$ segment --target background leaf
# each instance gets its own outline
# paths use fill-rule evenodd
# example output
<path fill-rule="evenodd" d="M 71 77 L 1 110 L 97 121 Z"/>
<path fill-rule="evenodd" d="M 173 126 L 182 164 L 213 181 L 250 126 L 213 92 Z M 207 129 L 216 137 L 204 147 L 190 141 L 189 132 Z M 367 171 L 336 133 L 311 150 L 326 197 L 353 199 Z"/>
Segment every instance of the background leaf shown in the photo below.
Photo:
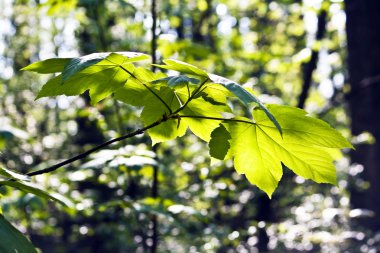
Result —
<path fill-rule="evenodd" d="M 30 241 L 19 231 L 6 220 L 3 215 L 0 215 L 0 252 L 5 253 L 17 253 L 15 252 L 24 253 L 37 253 L 37 251 Z"/>

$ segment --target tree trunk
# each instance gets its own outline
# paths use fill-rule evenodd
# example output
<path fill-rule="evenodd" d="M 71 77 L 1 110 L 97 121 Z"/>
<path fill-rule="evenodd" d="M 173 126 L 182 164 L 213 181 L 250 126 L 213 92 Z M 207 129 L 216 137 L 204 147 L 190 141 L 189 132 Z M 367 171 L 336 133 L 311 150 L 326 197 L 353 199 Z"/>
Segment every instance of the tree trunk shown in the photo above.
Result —
<path fill-rule="evenodd" d="M 368 131 L 376 138 L 377 142 L 372 145 L 363 144 L 356 147 L 351 156 L 353 163 L 364 165 L 364 171 L 358 176 L 370 184 L 368 189 L 360 189 L 360 187 L 354 187 L 351 192 L 351 201 L 353 208 L 367 209 L 374 212 L 374 217 L 360 218 L 359 222 L 366 227 L 375 230 L 380 227 L 380 169 L 379 165 L 380 151 L 380 45 L 380 0 L 345 0 L 347 19 L 348 64 L 349 74 L 350 78 L 351 90 L 348 100 L 352 122 L 351 126 L 352 134 L 357 135 L 364 131 Z"/>

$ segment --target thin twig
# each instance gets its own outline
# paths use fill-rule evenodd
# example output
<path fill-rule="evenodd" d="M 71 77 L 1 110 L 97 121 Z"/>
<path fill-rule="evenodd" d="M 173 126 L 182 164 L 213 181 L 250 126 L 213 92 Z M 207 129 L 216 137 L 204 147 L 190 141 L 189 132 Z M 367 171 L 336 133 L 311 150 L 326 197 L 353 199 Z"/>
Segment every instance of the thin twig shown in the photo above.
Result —
<path fill-rule="evenodd" d="M 27 173 L 26 175 L 30 176 L 34 176 L 38 175 L 52 172 L 63 166 L 64 166 L 78 160 L 80 160 L 97 151 L 116 142 L 118 142 L 135 136 L 143 133 L 147 130 L 156 126 L 174 117 L 163 116 L 162 118 L 145 127 L 144 127 L 133 132 L 117 138 L 112 139 L 97 146 L 85 152 L 68 159 L 54 165 L 50 167 L 43 169 Z"/>
<path fill-rule="evenodd" d="M 213 120 L 222 121 L 237 122 L 249 124 L 256 125 L 256 123 L 249 121 L 237 119 L 232 119 L 228 118 L 203 116 L 193 115 L 179 115 L 174 113 L 167 116 L 165 115 L 160 119 L 147 126 L 130 133 L 117 138 L 112 139 L 97 146 L 85 152 L 63 161 L 47 168 L 27 173 L 26 175 L 31 176 L 35 176 L 37 175 L 49 173 L 54 171 L 61 167 L 76 161 L 80 160 L 97 151 L 116 142 L 118 142 L 135 136 L 144 133 L 145 131 L 171 119 L 177 120 L 180 118 L 193 118 Z"/>

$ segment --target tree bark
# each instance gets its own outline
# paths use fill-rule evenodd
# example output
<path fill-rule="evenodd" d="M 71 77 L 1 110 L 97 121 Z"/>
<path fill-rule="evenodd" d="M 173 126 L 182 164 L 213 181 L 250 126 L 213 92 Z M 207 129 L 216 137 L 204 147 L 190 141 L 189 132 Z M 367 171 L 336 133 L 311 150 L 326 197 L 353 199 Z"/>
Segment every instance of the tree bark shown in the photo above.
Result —
<path fill-rule="evenodd" d="M 345 5 L 347 17 L 348 66 L 350 79 L 351 91 L 347 98 L 350 109 L 351 119 L 352 119 L 351 130 L 353 135 L 358 135 L 364 131 L 368 131 L 376 138 L 377 142 L 372 145 L 364 144 L 358 145 L 351 155 L 352 163 L 360 164 L 364 166 L 364 170 L 355 181 L 362 179 L 369 183 L 369 189 L 364 189 L 359 187 L 355 187 L 351 191 L 351 201 L 353 208 L 367 209 L 374 212 L 374 216 L 361 218 L 358 220 L 361 224 L 370 229 L 375 230 L 380 227 L 380 170 L 379 166 L 380 150 L 380 71 L 380 1 L 376 0 L 345 0 Z"/>

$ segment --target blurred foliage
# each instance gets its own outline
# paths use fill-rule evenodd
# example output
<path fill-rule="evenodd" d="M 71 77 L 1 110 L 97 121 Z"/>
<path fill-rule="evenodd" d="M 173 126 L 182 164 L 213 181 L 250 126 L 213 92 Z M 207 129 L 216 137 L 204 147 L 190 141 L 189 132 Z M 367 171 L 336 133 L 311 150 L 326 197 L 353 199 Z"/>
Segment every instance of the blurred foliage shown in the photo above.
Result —
<path fill-rule="evenodd" d="M 209 160 L 208 149 L 205 143 L 191 135 L 160 145 L 154 153 L 147 136 L 142 135 L 97 153 L 85 160 L 60 169 L 53 174 L 36 176 L 32 181 L 45 189 L 59 193 L 72 201 L 76 208 L 66 208 L 29 194 L 6 187 L 0 187 L 1 207 L 5 218 L 29 237 L 35 246 L 46 252 L 147 252 L 152 243 L 151 215 L 157 215 L 159 223 L 159 252 L 376 252 L 380 246 L 380 236 L 350 225 L 353 218 L 362 215 L 371 215 L 359 210 L 350 210 L 349 195 L 351 187 L 368 187 L 365 182 L 355 181 L 354 177 L 364 169 L 358 165 L 350 165 L 345 153 L 336 165 L 338 169 L 338 187 L 310 183 L 287 173 L 270 203 L 265 195 L 236 173 L 232 165 Z M 37 60 L 55 57 L 71 57 L 100 51 L 136 51 L 149 53 L 152 21 L 149 1 L 105 0 L 52 1 L 24 0 L 0 0 L 0 67 L 0 162 L 10 169 L 23 173 L 52 165 L 56 161 L 67 158 L 105 140 L 133 130 L 141 125 L 139 111 L 107 99 L 93 108 L 89 103 L 88 96 L 48 98 L 33 101 L 44 79 L 30 73 L 19 73 L 19 69 Z M 320 60 L 313 77 L 313 85 L 306 104 L 307 111 L 320 117 L 348 136 L 349 118 L 345 112 L 344 93 L 347 89 L 345 61 L 346 55 L 344 26 L 345 18 L 342 1 L 290 1 L 252 0 L 248 1 L 216 0 L 172 0 L 158 1 L 159 23 L 158 55 L 164 58 L 174 58 L 194 64 L 208 71 L 227 76 L 250 88 L 265 102 L 296 105 L 303 83 L 303 66 L 308 63 L 313 48 L 319 50 Z M 315 42 L 316 21 L 321 8 L 328 12 L 325 38 Z M 153 200 L 151 193 L 153 166 L 159 166 L 159 198 Z M 238 103 L 231 102 L 234 109 L 245 111 Z"/>

